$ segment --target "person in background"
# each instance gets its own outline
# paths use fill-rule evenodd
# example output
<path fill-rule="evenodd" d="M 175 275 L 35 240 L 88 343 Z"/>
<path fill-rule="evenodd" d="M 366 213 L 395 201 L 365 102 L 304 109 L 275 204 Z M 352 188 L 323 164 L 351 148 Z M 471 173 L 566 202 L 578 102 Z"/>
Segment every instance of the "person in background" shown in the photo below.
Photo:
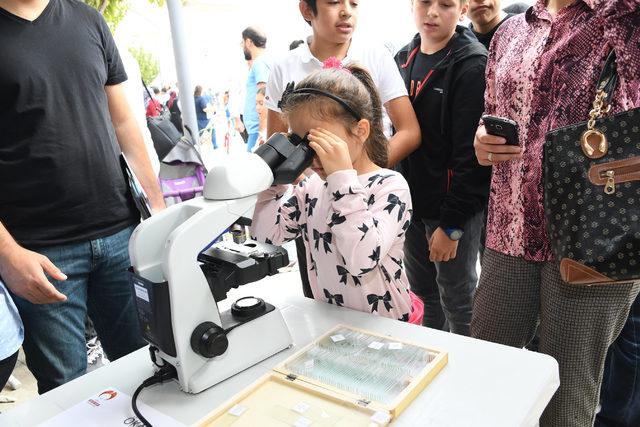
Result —
<path fill-rule="evenodd" d="M 157 87 L 152 87 L 153 96 L 149 100 L 147 104 L 146 111 L 146 117 L 155 117 L 159 116 L 162 110 L 162 105 L 158 99 L 160 91 Z"/>
<path fill-rule="evenodd" d="M 476 128 L 484 107 L 485 73 L 487 51 L 476 39 L 470 30 L 458 24 L 466 15 L 469 0 L 433 1 L 427 2 L 414 0 L 411 5 L 418 34 L 396 54 L 396 62 L 402 75 L 419 122 L 423 141 L 418 149 L 401 162 L 401 169 L 409 184 L 414 205 L 414 213 L 405 240 L 405 265 L 411 288 L 424 302 L 426 315 L 423 321 L 425 326 L 468 336 L 477 277 L 476 269 L 483 213 L 486 203 L 491 171 L 478 164 L 474 154 L 473 142 Z"/>
<path fill-rule="evenodd" d="M 251 152 L 256 144 L 259 137 L 260 121 L 256 108 L 256 93 L 259 88 L 264 88 L 268 80 L 271 66 L 265 55 L 267 39 L 265 35 L 259 30 L 253 27 L 249 27 L 242 31 L 242 44 L 244 56 L 247 61 L 251 61 L 251 65 L 246 84 L 245 103 L 243 118 L 243 123 L 248 135 L 247 146 L 247 151 Z"/>
<path fill-rule="evenodd" d="M 179 100 L 177 90 L 171 90 L 169 98 L 166 105 L 171 115 L 171 121 L 179 132 L 183 133 L 183 125 L 181 115 L 181 111 L 179 105 Z"/>
<path fill-rule="evenodd" d="M 508 14 L 516 14 L 525 13 L 531 6 L 532 5 L 522 2 L 517 2 L 519 3 L 514 3 L 504 8 L 503 11 Z"/>
<path fill-rule="evenodd" d="M 25 333 L 23 346 L 28 367 L 38 381 L 38 393 L 44 393 L 85 373 L 87 366 L 85 320 L 87 313 L 93 321 L 108 359 L 113 361 L 147 344 L 140 333 L 133 295 L 127 272 L 131 264 L 128 253 L 128 240 L 140 219 L 119 162 L 119 154 L 124 153 L 149 199 L 153 213 L 164 208 L 164 200 L 150 162 L 138 124 L 129 107 L 122 83 L 128 79 L 108 25 L 99 12 L 82 2 L 53 0 L 0 0 L 0 56 L 3 60 L 0 75 L 0 91 L 3 95 L 0 110 L 0 275 L 20 313 Z"/>
<path fill-rule="evenodd" d="M 0 279 L 0 377 L 0 392 L 3 389 L 12 373 L 17 361 L 19 348 L 22 344 L 24 337 L 24 331 L 21 319 L 17 309 L 10 295 L 3 282 Z"/>
<path fill-rule="evenodd" d="M 205 130 L 209 128 L 209 123 L 210 121 L 207 114 L 208 106 L 207 97 L 203 93 L 203 89 L 201 85 L 196 85 L 194 92 L 194 99 L 198 129 L 199 135 L 201 135 Z M 214 149 L 217 149 L 216 138 L 213 136 L 215 133 L 212 129 L 212 135 L 211 139 L 212 143 Z"/>
<path fill-rule="evenodd" d="M 265 95 L 266 91 L 265 87 L 260 87 L 256 93 L 256 110 L 258 114 L 260 124 L 259 128 L 259 132 L 258 145 L 262 145 L 266 141 L 267 121 L 267 110 L 265 104 Z"/>
<path fill-rule="evenodd" d="M 498 28 L 507 20 L 518 13 L 508 13 L 500 8 L 501 0 L 470 0 L 469 5 L 468 16 L 471 22 L 468 26 L 473 32 L 476 37 L 485 47 L 488 51 L 492 39 Z"/>
<path fill-rule="evenodd" d="M 540 426 L 584 427 L 593 425 L 607 352 L 621 332 L 640 289 L 640 283 L 634 282 L 586 286 L 568 284 L 562 280 L 559 266 L 546 233 L 546 218 L 543 203 L 543 149 L 546 132 L 587 120 L 595 97 L 596 85 L 606 59 L 612 49 L 616 51 L 618 79 L 609 115 L 640 106 L 640 5 L 640 1 L 556 0 L 539 0 L 526 13 L 515 16 L 504 23 L 492 41 L 487 69 L 485 113 L 513 120 L 519 125 L 519 146 L 506 145 L 504 138 L 488 135 L 482 123 L 477 130 L 475 143 L 476 156 L 480 164 L 493 167 L 488 216 L 486 246 L 479 285 L 476 291 L 471 329 L 472 337 L 521 348 L 529 342 L 537 330 L 539 338 L 538 351 L 553 357 L 559 364 L 560 386 L 541 416 Z M 622 378 L 614 387 L 627 390 L 638 387 L 638 342 L 635 340 L 635 373 Z M 615 405 L 620 409 L 629 400 L 622 400 Z"/>

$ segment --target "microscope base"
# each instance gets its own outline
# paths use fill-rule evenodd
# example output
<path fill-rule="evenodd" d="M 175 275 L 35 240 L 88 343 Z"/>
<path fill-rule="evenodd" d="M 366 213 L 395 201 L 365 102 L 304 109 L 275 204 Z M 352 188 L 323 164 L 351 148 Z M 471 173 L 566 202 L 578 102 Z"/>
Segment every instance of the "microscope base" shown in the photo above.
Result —
<path fill-rule="evenodd" d="M 223 355 L 210 359 L 195 355 L 197 363 L 186 363 L 177 367 L 179 383 L 182 390 L 189 393 L 198 393 L 258 363 L 279 352 L 292 346 L 292 338 L 281 312 L 278 308 L 262 316 L 236 327 L 227 334 L 229 345 L 227 350 Z"/>

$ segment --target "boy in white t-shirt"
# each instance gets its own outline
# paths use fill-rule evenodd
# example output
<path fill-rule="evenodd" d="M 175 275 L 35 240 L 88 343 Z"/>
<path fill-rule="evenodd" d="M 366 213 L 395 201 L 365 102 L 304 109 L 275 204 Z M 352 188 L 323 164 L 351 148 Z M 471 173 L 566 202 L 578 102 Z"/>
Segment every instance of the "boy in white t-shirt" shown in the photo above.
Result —
<path fill-rule="evenodd" d="M 358 5 L 351 0 L 330 1 L 324 0 L 300 0 L 299 6 L 302 16 L 313 28 L 313 36 L 309 45 L 304 43 L 273 64 L 266 91 L 266 105 L 268 109 L 267 126 L 267 136 L 277 132 L 287 132 L 288 127 L 282 118 L 277 105 L 287 84 L 292 81 L 298 82 L 312 72 L 321 69 L 325 60 L 331 57 L 335 57 L 344 63 L 357 62 L 369 71 L 380 94 L 381 100 L 395 129 L 395 134 L 389 139 L 389 165 L 393 166 L 420 146 L 421 135 L 419 125 L 407 94 L 406 88 L 391 54 L 382 46 L 365 46 L 352 39 L 357 24 Z"/>

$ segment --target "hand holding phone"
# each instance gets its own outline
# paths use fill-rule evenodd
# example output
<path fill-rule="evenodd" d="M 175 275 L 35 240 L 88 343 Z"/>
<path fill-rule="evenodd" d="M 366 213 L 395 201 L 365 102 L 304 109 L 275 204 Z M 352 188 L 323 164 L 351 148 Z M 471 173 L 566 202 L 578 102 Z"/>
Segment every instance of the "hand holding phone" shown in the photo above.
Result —
<path fill-rule="evenodd" d="M 514 121 L 509 119 L 488 115 L 482 117 L 487 135 L 488 134 L 501 137 L 506 139 L 505 145 L 519 146 L 518 133 L 518 124 Z"/>

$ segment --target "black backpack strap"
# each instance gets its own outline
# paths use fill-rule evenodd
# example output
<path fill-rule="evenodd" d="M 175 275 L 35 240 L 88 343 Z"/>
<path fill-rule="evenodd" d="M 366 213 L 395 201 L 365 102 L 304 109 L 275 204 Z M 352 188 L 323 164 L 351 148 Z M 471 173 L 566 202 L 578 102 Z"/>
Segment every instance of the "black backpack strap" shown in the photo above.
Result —
<path fill-rule="evenodd" d="M 603 90 L 607 95 L 607 103 L 611 103 L 616 86 L 618 78 L 616 63 L 616 55 L 613 49 L 608 56 L 605 63 L 600 75 L 597 86 L 597 90 Z"/>

